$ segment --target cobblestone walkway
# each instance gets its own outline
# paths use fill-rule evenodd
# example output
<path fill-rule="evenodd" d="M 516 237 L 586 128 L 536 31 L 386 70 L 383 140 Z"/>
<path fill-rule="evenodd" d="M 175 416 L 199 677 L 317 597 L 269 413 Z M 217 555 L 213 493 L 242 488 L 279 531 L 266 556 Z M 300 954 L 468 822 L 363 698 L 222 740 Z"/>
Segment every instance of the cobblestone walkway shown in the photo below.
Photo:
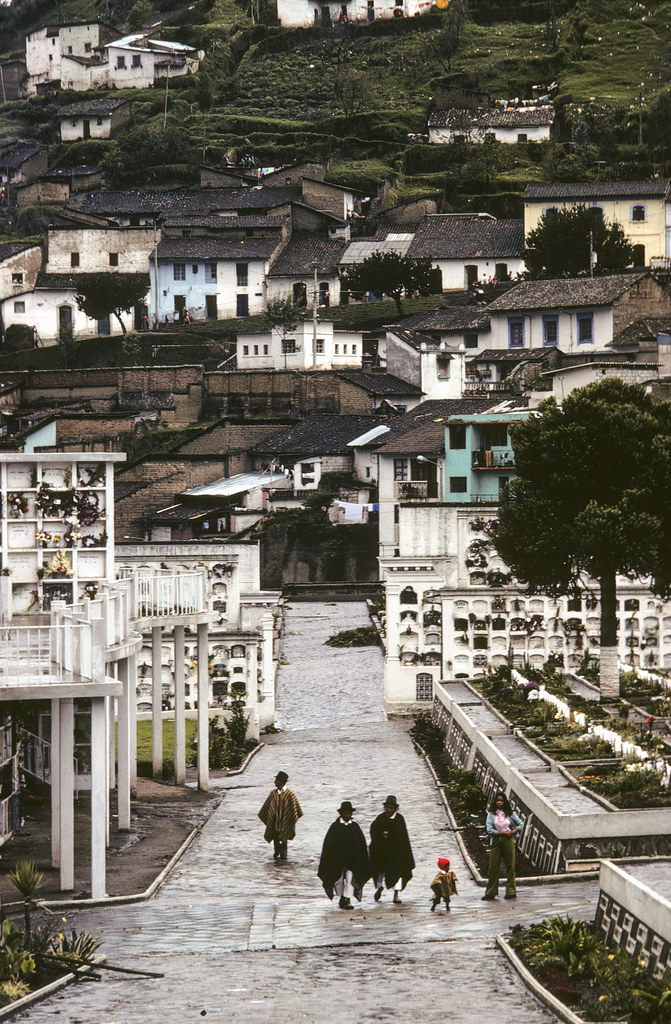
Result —
<path fill-rule="evenodd" d="M 382 709 L 382 655 L 377 649 L 331 649 L 323 641 L 340 629 L 367 623 L 365 606 L 296 604 L 288 609 L 278 690 L 278 719 L 285 731 L 265 739 L 265 746 L 242 775 L 223 780 L 224 800 L 154 900 L 126 907 L 71 913 L 67 925 L 105 935 L 104 951 L 112 963 L 163 971 L 163 980 L 131 979 L 106 974 L 102 983 L 73 986 L 14 1019 L 25 1024 L 181 1024 L 203 1020 L 218 1024 L 271 1021 L 275 1024 L 363 1024 L 369 1022 L 486 1024 L 494 1018 L 524 1024 L 545 1024 L 556 1019 L 530 996 L 495 948 L 495 933 L 555 912 L 591 917 L 597 896 L 597 883 L 558 884 L 520 889 L 516 903 L 480 903 L 480 890 L 466 872 L 427 768 L 410 743 L 406 723 L 386 721 Z M 370 883 L 361 905 L 346 913 L 326 899 L 316 874 L 322 838 L 342 799 L 351 799 L 365 832 L 389 793 L 396 793 L 407 821 L 418 867 L 398 907 L 386 895 L 375 905 Z M 285 769 L 305 811 L 287 861 L 275 864 L 256 814 L 279 768 Z M 429 888 L 438 855 L 449 856 L 461 884 L 451 912 L 429 913 Z"/>

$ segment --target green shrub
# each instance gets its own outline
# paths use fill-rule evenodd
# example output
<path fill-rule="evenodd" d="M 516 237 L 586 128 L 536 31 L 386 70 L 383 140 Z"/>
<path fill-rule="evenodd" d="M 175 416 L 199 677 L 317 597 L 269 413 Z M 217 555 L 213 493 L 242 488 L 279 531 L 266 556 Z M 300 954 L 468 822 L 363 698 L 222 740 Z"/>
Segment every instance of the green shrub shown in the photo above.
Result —
<path fill-rule="evenodd" d="M 442 731 L 433 720 L 430 713 L 426 712 L 416 717 L 414 725 L 410 730 L 411 735 L 415 741 L 424 751 L 427 755 L 438 754 L 442 754 L 444 746 L 444 735 Z"/>

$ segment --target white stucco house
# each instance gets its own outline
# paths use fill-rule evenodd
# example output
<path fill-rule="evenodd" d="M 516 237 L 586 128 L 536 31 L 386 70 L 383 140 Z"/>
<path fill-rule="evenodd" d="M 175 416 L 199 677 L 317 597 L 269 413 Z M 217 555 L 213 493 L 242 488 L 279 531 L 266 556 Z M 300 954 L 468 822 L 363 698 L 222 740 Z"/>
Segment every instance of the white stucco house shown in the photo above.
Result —
<path fill-rule="evenodd" d="M 100 59 L 96 52 L 98 47 L 114 37 L 114 29 L 108 24 L 98 21 L 89 22 L 73 22 L 60 25 L 45 25 L 27 34 L 25 41 L 27 78 L 25 87 L 27 95 L 35 95 L 39 86 L 45 83 L 62 81 L 62 61 L 74 58 L 83 61 L 82 67 L 86 67 L 89 62 L 100 63 Z M 83 84 L 79 88 L 90 88 L 89 84 Z M 64 84 L 62 88 L 72 88 L 72 85 Z"/>
<path fill-rule="evenodd" d="M 152 257 L 152 285 L 159 322 L 178 320 L 185 308 L 192 319 L 211 319 L 246 316 L 264 311 L 266 299 L 266 278 L 271 258 L 279 243 L 278 238 L 266 238 L 239 240 L 221 240 L 203 237 L 165 238 L 157 247 L 157 261 Z"/>
<path fill-rule="evenodd" d="M 495 278 L 501 281 L 513 279 L 522 274 L 525 268 L 523 256 L 524 244 L 523 223 L 521 219 L 497 219 L 487 213 L 473 214 L 432 214 L 426 217 L 416 230 L 407 251 L 409 258 L 429 258 L 441 274 L 443 291 L 468 289 L 478 282 L 492 282 Z"/>
<path fill-rule="evenodd" d="M 130 100 L 110 98 L 84 101 L 64 107 L 59 111 L 61 140 L 67 142 L 82 139 L 90 139 L 109 138 L 133 120 L 133 104 Z"/>
<path fill-rule="evenodd" d="M 430 114 L 428 124 L 430 143 L 443 144 L 457 141 L 466 142 L 483 142 L 489 136 L 502 143 L 521 143 L 549 141 L 554 121 L 554 108 L 547 106 L 526 106 L 526 107 L 458 109 L 436 110 Z"/>
<path fill-rule="evenodd" d="M 451 345 L 444 341 L 439 341 L 419 331 L 405 330 L 402 326 L 386 328 L 386 368 L 388 373 L 398 376 L 418 386 L 426 399 L 456 399 L 463 397 L 465 385 L 466 350 L 463 345 Z"/>
<path fill-rule="evenodd" d="M 146 34 L 138 33 L 108 42 L 104 48 L 103 53 L 108 65 L 108 88 L 146 88 L 152 86 L 156 80 L 185 75 L 196 72 L 204 56 L 204 52 L 181 43 L 148 38 Z"/>
<path fill-rule="evenodd" d="M 237 335 L 236 369 L 312 369 L 327 370 L 362 366 L 363 334 L 359 332 L 336 331 L 332 322 L 319 319 L 316 324 L 309 318 L 298 323 L 295 329 L 285 332 L 276 327 L 272 331 Z"/>
<path fill-rule="evenodd" d="M 565 354 L 595 352 L 610 347 L 614 338 L 623 328 L 644 316 L 665 315 L 671 312 L 671 301 L 662 286 L 649 273 L 636 273 L 605 275 L 601 277 L 526 281 L 519 284 L 485 307 L 490 320 L 490 335 L 487 347 L 518 350 L 557 346 Z"/>

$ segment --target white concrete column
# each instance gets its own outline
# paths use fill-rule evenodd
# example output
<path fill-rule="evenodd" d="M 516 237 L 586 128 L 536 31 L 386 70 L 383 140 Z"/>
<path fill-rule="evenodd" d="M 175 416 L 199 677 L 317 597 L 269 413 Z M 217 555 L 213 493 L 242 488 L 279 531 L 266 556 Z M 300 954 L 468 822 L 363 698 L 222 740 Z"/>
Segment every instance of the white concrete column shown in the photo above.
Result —
<path fill-rule="evenodd" d="M 133 654 L 128 660 L 129 713 L 129 739 L 130 761 L 130 790 L 132 796 L 136 795 L 137 787 L 137 681 L 138 675 L 137 654 Z"/>
<path fill-rule="evenodd" d="M 208 664 L 208 623 L 200 623 L 197 627 L 197 649 L 198 653 L 197 664 L 198 707 L 197 712 L 197 781 L 198 789 L 206 791 L 209 789 L 209 720 L 208 707 L 209 687 Z"/>
<path fill-rule="evenodd" d="M 174 648 L 174 749 L 175 781 L 176 785 L 185 785 L 186 752 L 185 731 L 185 631 L 184 625 L 176 625 L 173 630 Z"/>
<path fill-rule="evenodd" d="M 161 668 L 161 651 L 162 631 L 160 626 L 152 628 L 152 776 L 161 779 L 163 762 L 162 747 L 162 691 Z"/>
<path fill-rule="evenodd" d="M 105 884 L 106 864 L 108 787 L 107 782 L 107 721 L 105 697 L 96 697 L 91 699 L 91 894 L 94 899 L 105 897 Z"/>
<path fill-rule="evenodd" d="M 128 663 L 130 659 L 124 658 L 118 662 L 118 677 L 123 685 L 123 691 L 118 699 L 117 740 L 117 797 L 118 827 L 121 832 L 130 830 L 131 808 L 130 794 L 131 786 L 130 777 L 131 763 L 130 724 L 131 720 L 130 703 L 134 696 L 131 692 Z"/>
<path fill-rule="evenodd" d="M 248 719 L 247 734 L 249 738 L 258 740 L 259 736 L 259 729 L 258 682 L 257 678 L 258 658 L 257 659 L 258 649 L 256 644 L 247 643 L 247 703 Z"/>
<path fill-rule="evenodd" d="M 231 575 L 227 577 L 227 618 L 229 630 L 239 630 L 241 626 L 240 617 L 240 577 L 238 567 L 233 563 L 229 563 L 231 570 Z"/>
<path fill-rule="evenodd" d="M 60 733 L 60 786 L 59 809 L 60 815 L 59 834 L 60 856 L 60 890 L 71 892 L 74 888 L 74 704 L 73 698 L 64 698 L 59 701 Z"/>
<path fill-rule="evenodd" d="M 50 777 L 51 799 L 51 858 L 53 867 L 59 867 L 60 861 L 60 773 L 61 757 L 60 734 L 60 720 L 59 699 L 55 698 L 50 701 Z"/>

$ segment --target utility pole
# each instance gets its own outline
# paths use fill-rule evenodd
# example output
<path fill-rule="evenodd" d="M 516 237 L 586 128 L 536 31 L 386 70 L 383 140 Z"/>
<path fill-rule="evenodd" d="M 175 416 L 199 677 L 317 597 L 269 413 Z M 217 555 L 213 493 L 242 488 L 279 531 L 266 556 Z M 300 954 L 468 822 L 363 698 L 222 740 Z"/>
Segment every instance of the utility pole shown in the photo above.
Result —
<path fill-rule="evenodd" d="M 154 247 L 154 314 L 153 318 L 154 322 L 154 329 L 158 331 L 158 313 L 159 293 L 158 270 L 158 257 L 157 248 L 158 244 L 157 233 L 157 223 L 155 218 L 153 225 Z"/>
<path fill-rule="evenodd" d="M 164 107 L 164 111 L 163 128 L 166 129 L 167 120 L 168 98 L 168 67 L 166 67 L 166 79 L 165 86 Z"/>
<path fill-rule="evenodd" d="M 590 277 L 593 277 L 594 258 L 593 239 L 593 231 L 590 227 L 589 238 L 589 273 Z"/>
<path fill-rule="evenodd" d="M 639 120 L 638 143 L 641 147 L 643 143 L 643 128 L 642 113 L 643 95 L 642 97 L 642 90 L 639 94 Z"/>
<path fill-rule="evenodd" d="M 318 299 L 318 280 L 317 275 L 318 265 L 315 261 L 313 265 L 314 278 L 313 279 L 313 328 L 312 351 L 313 358 L 312 361 L 312 369 L 316 371 L 317 365 L 317 321 Z"/>

